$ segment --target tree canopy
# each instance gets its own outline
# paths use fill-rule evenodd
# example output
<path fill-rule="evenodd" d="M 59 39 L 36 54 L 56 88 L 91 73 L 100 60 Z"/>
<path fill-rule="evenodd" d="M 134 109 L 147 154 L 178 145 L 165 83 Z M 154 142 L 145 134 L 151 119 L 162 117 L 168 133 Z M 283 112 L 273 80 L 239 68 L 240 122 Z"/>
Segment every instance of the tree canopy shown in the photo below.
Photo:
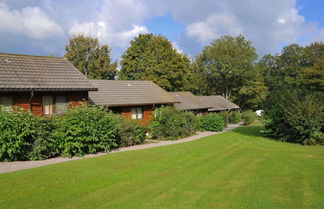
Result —
<path fill-rule="evenodd" d="M 113 79 L 116 75 L 117 71 L 117 62 L 111 63 L 111 57 L 110 59 L 111 49 L 106 45 L 100 45 L 98 39 L 89 37 L 83 35 L 79 35 L 71 38 L 69 41 L 68 45 L 65 46 L 66 53 L 64 56 L 81 72 L 88 78 L 93 79 L 105 79 L 109 80 Z"/>
<path fill-rule="evenodd" d="M 257 53 L 251 42 L 246 40 L 243 35 L 235 36 L 224 36 L 213 41 L 203 49 L 203 52 L 196 57 L 191 68 L 193 77 L 195 78 L 193 84 L 195 93 L 207 95 L 216 94 L 220 94 L 238 104 L 245 109 L 250 108 L 257 108 L 265 98 L 266 94 L 266 90 L 260 70 L 254 66 L 257 58 Z"/>
<path fill-rule="evenodd" d="M 292 89 L 301 88 L 306 89 L 310 91 L 319 91 L 319 92 L 324 90 L 324 43 L 312 43 L 311 45 L 304 47 L 294 44 L 284 47 L 280 55 L 266 55 L 260 60 L 259 64 L 265 78 L 266 84 L 271 92 L 281 91 L 283 89 Z"/>
<path fill-rule="evenodd" d="M 156 36 L 152 34 L 141 34 L 129 43 L 132 45 L 126 50 L 122 56 L 121 65 L 121 69 L 119 73 L 119 79 L 124 80 L 151 80 L 166 90 L 171 91 L 181 91 L 189 88 L 189 84 L 190 74 L 189 70 L 190 64 L 190 60 L 185 56 L 177 52 L 173 47 L 171 42 L 161 35 Z"/>

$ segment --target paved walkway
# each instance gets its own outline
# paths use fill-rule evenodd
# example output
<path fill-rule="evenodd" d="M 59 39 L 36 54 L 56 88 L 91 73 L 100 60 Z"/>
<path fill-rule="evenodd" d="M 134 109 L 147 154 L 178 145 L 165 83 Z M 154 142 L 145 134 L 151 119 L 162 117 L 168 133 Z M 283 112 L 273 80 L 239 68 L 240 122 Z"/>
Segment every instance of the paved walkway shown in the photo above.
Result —
<path fill-rule="evenodd" d="M 77 160 L 99 156 L 112 153 L 128 151 L 133 150 L 147 149 L 148 148 L 163 146 L 182 143 L 191 141 L 202 138 L 208 136 L 217 134 L 229 131 L 240 126 L 242 126 L 242 124 L 236 124 L 234 125 L 230 125 L 221 132 L 199 132 L 198 134 L 185 138 L 173 141 L 160 141 L 147 144 L 138 145 L 129 147 L 126 147 L 115 149 L 107 153 L 101 153 L 85 155 L 84 157 L 78 157 L 68 158 L 60 157 L 52 158 L 44 160 L 36 161 L 24 161 L 4 162 L 0 162 L 0 173 L 5 173 L 32 168 L 63 162 Z"/>

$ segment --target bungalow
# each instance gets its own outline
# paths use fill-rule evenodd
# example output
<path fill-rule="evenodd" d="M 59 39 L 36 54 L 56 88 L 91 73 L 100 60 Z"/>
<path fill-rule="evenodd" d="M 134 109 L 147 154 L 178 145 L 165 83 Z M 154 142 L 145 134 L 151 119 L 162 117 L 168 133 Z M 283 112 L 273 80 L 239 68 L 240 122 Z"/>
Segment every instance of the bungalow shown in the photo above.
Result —
<path fill-rule="evenodd" d="M 175 107 L 176 108 L 180 110 L 189 111 L 193 112 L 196 116 L 201 116 L 202 114 L 206 114 L 211 106 L 202 102 L 199 98 L 190 92 L 168 92 L 171 94 L 180 102 L 174 105 Z"/>
<path fill-rule="evenodd" d="M 12 54 L 0 53 L 0 105 L 20 107 L 30 111 L 35 115 L 43 115 L 43 116 L 62 113 L 66 108 L 68 106 L 74 106 L 83 103 L 88 103 L 88 91 L 96 91 L 97 89 L 87 80 L 85 76 L 81 73 L 69 62 L 64 58 L 41 56 L 22 55 Z"/>
<path fill-rule="evenodd" d="M 216 96 L 197 96 L 200 100 L 200 101 L 208 106 L 209 106 L 208 111 L 209 112 L 218 112 L 223 111 L 236 110 L 240 108 L 240 107 L 222 96 L 218 95 L 214 95 Z"/>
<path fill-rule="evenodd" d="M 167 92 L 151 81 L 119 80 L 91 80 L 93 85 L 98 88 L 98 92 L 90 92 L 89 95 L 90 103 L 98 105 L 103 105 L 109 108 L 115 113 L 121 114 L 126 117 L 130 119 L 136 119 L 141 120 L 143 124 L 147 124 L 155 108 L 159 107 L 162 105 L 171 105 L 177 101 L 174 97 Z"/>

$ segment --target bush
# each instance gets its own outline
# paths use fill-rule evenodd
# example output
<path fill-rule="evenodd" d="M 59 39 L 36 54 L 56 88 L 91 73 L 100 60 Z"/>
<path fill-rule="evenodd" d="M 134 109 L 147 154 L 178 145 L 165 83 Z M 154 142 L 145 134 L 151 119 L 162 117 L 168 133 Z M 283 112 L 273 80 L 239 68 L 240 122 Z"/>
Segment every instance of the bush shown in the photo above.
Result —
<path fill-rule="evenodd" d="M 230 113 L 229 118 L 229 123 L 232 124 L 236 124 L 240 122 L 241 120 L 241 113 L 237 111 L 234 111 Z"/>
<path fill-rule="evenodd" d="M 37 133 L 37 137 L 34 142 L 32 146 L 31 152 L 28 153 L 28 159 L 31 160 L 41 160 L 53 157 L 59 154 L 58 145 L 57 141 L 53 138 L 52 133 L 54 129 L 52 120 L 49 118 L 43 118 L 39 117 L 38 129 Z"/>
<path fill-rule="evenodd" d="M 89 153 L 94 153 L 102 151 L 107 151 L 117 146 L 118 127 L 119 119 L 118 117 L 103 107 L 95 106 L 80 105 L 70 109 L 62 116 L 57 117 L 55 120 L 55 130 L 53 134 L 56 141 L 58 141 L 58 146 L 61 153 L 65 156 L 82 156 Z"/>
<path fill-rule="evenodd" d="M 13 107 L 15 108 L 0 107 L 0 145 L 0 161 L 27 160 L 28 154 L 32 149 L 35 140 L 41 138 L 43 133 L 46 132 L 43 125 L 40 117 L 33 116 L 31 113 L 19 108 Z"/>
<path fill-rule="evenodd" d="M 122 147 L 127 146 L 129 146 L 143 143 L 145 141 L 147 129 L 146 127 L 138 123 L 138 121 L 130 120 L 122 118 L 120 122 L 120 125 L 118 131 L 118 139 L 117 144 Z"/>
<path fill-rule="evenodd" d="M 222 117 L 218 114 L 212 113 L 208 113 L 210 114 L 204 115 L 201 119 L 201 126 L 203 130 L 210 131 L 216 131 L 214 132 L 222 131 L 224 128 L 224 118 Z"/>
<path fill-rule="evenodd" d="M 245 111 L 242 115 L 242 118 L 245 125 L 249 125 L 253 123 L 257 118 L 257 117 L 256 113 L 251 110 L 249 110 Z"/>
<path fill-rule="evenodd" d="M 151 134 L 153 138 L 162 138 L 166 139 L 173 140 L 191 135 L 195 132 L 196 118 L 192 113 L 188 112 L 183 112 L 175 109 L 171 107 L 161 107 L 155 111 L 155 116 L 151 122 L 150 127 Z"/>
<path fill-rule="evenodd" d="M 323 127 L 324 123 L 323 106 L 323 101 L 321 96 L 315 95 L 309 92 L 303 92 L 292 91 L 288 92 L 282 92 L 272 98 L 273 103 L 271 107 L 266 109 L 264 117 L 265 130 L 264 133 L 270 136 L 276 137 L 280 140 L 312 145 L 313 144 L 324 144 L 324 140 Z"/>
<path fill-rule="evenodd" d="M 229 122 L 229 113 L 225 111 L 222 112 L 217 113 L 217 115 L 221 116 L 223 118 L 224 122 L 224 127 L 227 127 Z"/>

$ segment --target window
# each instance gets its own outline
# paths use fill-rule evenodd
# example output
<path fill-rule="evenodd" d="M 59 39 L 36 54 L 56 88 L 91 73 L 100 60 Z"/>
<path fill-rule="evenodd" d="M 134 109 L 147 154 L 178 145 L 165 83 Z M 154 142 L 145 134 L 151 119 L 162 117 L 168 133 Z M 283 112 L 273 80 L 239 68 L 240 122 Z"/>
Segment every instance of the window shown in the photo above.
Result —
<path fill-rule="evenodd" d="M 53 110 L 54 102 L 53 96 L 43 96 L 43 114 L 46 115 L 51 115 L 53 114 Z"/>
<path fill-rule="evenodd" d="M 2 96 L 4 97 L 0 97 L 0 105 L 7 106 L 12 106 L 13 104 L 13 97 L 9 96 Z"/>
<path fill-rule="evenodd" d="M 43 96 L 43 114 L 46 115 L 51 115 L 55 113 L 56 114 L 61 114 L 65 112 L 67 107 L 67 100 L 66 96 L 54 96 L 56 97 L 50 96 Z"/>
<path fill-rule="evenodd" d="M 132 115 L 132 119 L 143 119 L 143 108 L 141 107 L 132 107 L 131 110 Z"/>
<path fill-rule="evenodd" d="M 56 96 L 55 99 L 55 113 L 58 114 L 62 114 L 66 111 L 67 105 L 67 100 L 66 96 Z"/>

